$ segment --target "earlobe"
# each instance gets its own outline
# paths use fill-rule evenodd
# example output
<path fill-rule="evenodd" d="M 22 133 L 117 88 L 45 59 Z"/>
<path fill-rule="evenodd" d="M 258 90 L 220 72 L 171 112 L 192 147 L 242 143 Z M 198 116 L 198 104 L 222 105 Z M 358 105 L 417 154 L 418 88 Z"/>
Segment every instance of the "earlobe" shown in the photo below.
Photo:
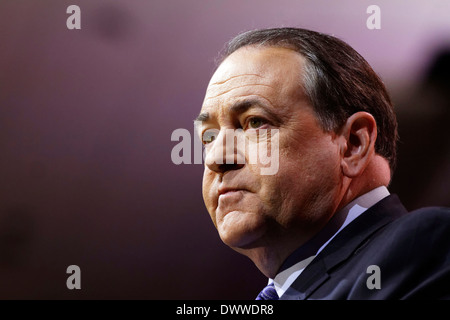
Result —
<path fill-rule="evenodd" d="M 353 178 L 361 175 L 375 153 L 374 149 L 377 133 L 377 129 L 376 122 L 372 115 L 366 112 L 357 112 L 348 118 L 341 131 L 342 144 L 341 151 L 341 165 L 343 174 L 348 177 Z"/>

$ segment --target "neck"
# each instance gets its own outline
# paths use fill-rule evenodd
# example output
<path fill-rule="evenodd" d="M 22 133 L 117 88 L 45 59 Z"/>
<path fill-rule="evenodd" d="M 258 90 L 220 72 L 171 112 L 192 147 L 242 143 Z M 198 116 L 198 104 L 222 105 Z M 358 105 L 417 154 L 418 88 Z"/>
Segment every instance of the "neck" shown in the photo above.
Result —
<path fill-rule="evenodd" d="M 388 186 L 390 179 L 390 169 L 387 160 L 376 154 L 361 176 L 351 179 L 344 176 L 343 186 L 339 204 L 336 209 L 336 211 L 340 210 L 352 201 L 362 195 L 380 186 Z"/>
<path fill-rule="evenodd" d="M 297 249 L 305 244 L 310 239 L 314 237 L 317 232 L 309 231 L 309 234 L 305 234 L 305 230 L 297 230 L 288 234 L 285 229 L 277 233 L 273 231 L 275 228 L 271 230 L 273 234 L 267 235 L 250 246 L 252 247 L 238 248 L 232 248 L 235 250 L 251 259 L 259 270 L 268 278 L 274 278 L 279 271 L 284 261 Z M 314 228 L 315 231 L 318 228 Z"/>

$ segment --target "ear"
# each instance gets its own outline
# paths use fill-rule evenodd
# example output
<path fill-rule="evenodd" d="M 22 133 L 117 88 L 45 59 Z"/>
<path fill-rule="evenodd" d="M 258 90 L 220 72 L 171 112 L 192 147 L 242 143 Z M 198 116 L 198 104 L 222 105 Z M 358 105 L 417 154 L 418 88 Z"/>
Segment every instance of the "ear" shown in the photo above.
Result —
<path fill-rule="evenodd" d="M 376 122 L 373 116 L 366 112 L 357 112 L 348 118 L 346 122 L 340 131 L 341 139 L 341 166 L 343 174 L 348 177 L 353 178 L 362 174 L 375 153 L 375 143 L 377 135 L 377 129 Z"/>

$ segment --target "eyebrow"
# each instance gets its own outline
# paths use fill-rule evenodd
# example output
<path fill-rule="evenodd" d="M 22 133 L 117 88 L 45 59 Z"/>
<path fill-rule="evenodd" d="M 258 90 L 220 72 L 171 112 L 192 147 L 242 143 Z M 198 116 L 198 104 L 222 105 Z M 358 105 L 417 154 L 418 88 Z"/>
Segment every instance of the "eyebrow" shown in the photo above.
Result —
<path fill-rule="evenodd" d="M 266 106 L 265 108 L 258 100 L 252 99 L 251 100 L 247 100 L 239 101 L 232 105 L 229 110 L 230 110 L 231 113 L 235 113 L 240 114 L 245 112 L 251 108 L 257 106 L 259 106 L 266 110 Z"/>
<path fill-rule="evenodd" d="M 203 112 L 205 113 L 200 113 L 194 120 L 194 122 L 198 121 L 203 122 L 208 121 L 210 117 L 209 113 L 207 112 Z"/>
<path fill-rule="evenodd" d="M 241 114 L 247 111 L 252 108 L 257 107 L 261 108 L 263 110 L 277 121 L 281 122 L 281 117 L 272 111 L 263 103 L 257 99 L 246 99 L 248 100 L 239 101 L 232 105 L 229 110 L 230 113 Z M 210 120 L 210 114 L 207 112 L 203 112 L 198 115 L 194 121 L 198 121 L 203 122 Z"/>

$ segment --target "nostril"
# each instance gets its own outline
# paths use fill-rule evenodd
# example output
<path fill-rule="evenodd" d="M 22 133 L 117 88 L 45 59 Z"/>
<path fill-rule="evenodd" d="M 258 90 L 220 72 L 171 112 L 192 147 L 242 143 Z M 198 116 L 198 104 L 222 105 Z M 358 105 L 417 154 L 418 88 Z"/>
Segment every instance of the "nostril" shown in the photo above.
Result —
<path fill-rule="evenodd" d="M 242 156 L 236 155 L 231 155 L 227 157 L 212 157 L 208 159 L 204 162 L 210 170 L 217 172 L 223 173 L 227 171 L 233 170 L 237 170 L 241 168 L 245 165 L 245 158 Z"/>
<path fill-rule="evenodd" d="M 223 173 L 228 171 L 237 170 L 241 169 L 244 165 L 244 164 L 235 163 L 229 164 L 225 164 L 227 163 L 218 165 L 218 171 Z"/>

